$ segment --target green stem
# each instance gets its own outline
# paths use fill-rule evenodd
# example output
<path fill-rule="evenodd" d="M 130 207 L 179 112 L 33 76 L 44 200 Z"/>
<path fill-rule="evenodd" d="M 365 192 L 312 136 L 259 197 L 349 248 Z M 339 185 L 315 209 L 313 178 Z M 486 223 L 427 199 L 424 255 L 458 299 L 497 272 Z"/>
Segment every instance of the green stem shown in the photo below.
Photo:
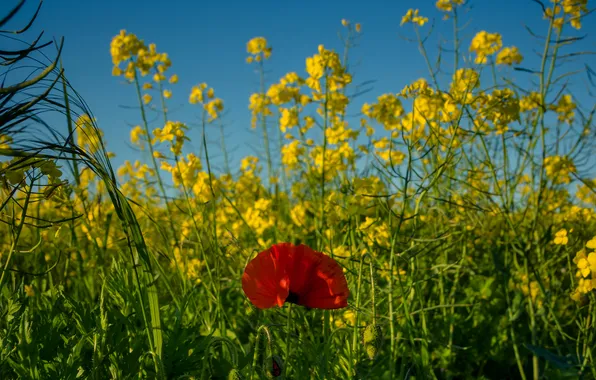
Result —
<path fill-rule="evenodd" d="M 292 312 L 292 305 L 290 302 L 288 305 L 287 317 L 286 328 L 286 341 L 285 343 L 286 347 L 284 363 L 284 378 L 287 378 L 290 359 L 291 347 L 290 340 L 291 342 Z"/>

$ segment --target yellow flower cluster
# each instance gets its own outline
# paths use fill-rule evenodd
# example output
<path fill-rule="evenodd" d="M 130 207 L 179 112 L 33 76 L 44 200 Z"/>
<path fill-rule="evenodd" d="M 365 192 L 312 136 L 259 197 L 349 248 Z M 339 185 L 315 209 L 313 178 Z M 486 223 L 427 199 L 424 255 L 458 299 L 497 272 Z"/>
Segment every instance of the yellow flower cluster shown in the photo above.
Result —
<path fill-rule="evenodd" d="M 575 114 L 574 111 L 576 109 L 576 105 L 572 99 L 572 96 L 569 94 L 565 94 L 559 98 L 557 104 L 550 105 L 549 109 L 555 111 L 558 115 L 558 121 L 563 122 L 570 124 L 573 122 Z"/>
<path fill-rule="evenodd" d="M 166 53 L 158 53 L 155 44 L 151 44 L 148 46 L 134 34 L 121 30 L 120 34 L 113 38 L 111 44 L 110 49 L 114 66 L 112 72 L 114 76 L 123 76 L 132 82 L 136 77 L 137 68 L 143 77 L 148 75 L 153 68 L 157 68 L 153 78 L 156 83 L 165 80 L 165 72 L 171 66 L 171 62 Z M 128 62 L 123 70 L 119 65 L 124 62 Z"/>
<path fill-rule="evenodd" d="M 512 89 L 506 88 L 502 90 L 496 89 L 491 94 L 479 96 L 474 106 L 479 110 L 477 119 L 475 121 L 476 126 L 481 130 L 485 129 L 481 127 L 488 121 L 492 122 L 497 134 L 501 134 L 508 130 L 510 124 L 520 120 L 520 108 L 519 101 Z"/>
<path fill-rule="evenodd" d="M 514 64 L 519 64 L 522 62 L 523 58 L 517 47 L 513 46 L 511 47 L 506 47 L 501 50 L 497 55 L 496 64 L 501 65 L 508 65 L 510 66 Z"/>
<path fill-rule="evenodd" d="M 345 328 L 354 326 L 356 323 L 356 311 L 348 309 L 336 315 L 334 314 L 330 315 L 330 322 L 333 323 L 336 328 Z M 366 321 L 361 318 L 359 322 L 359 326 L 366 326 Z"/>
<path fill-rule="evenodd" d="M 555 233 L 555 237 L 553 241 L 554 245 L 565 245 L 567 244 L 569 239 L 568 236 L 568 231 L 565 229 L 561 229 Z"/>
<path fill-rule="evenodd" d="M 536 280 L 531 280 L 527 273 L 521 273 L 517 272 L 514 276 L 510 284 L 511 287 L 520 290 L 524 296 L 529 296 L 538 308 L 541 308 L 543 305 L 543 301 L 539 282 Z M 549 279 L 546 277 L 541 279 L 543 286 L 548 287 L 550 283 Z"/>
<path fill-rule="evenodd" d="M 428 23 L 428 18 L 419 15 L 419 10 L 417 9 L 409 9 L 405 15 L 402 18 L 400 25 L 403 25 L 407 23 L 412 23 L 419 26 L 423 26 L 427 21 Z"/>
<path fill-rule="evenodd" d="M 593 205 L 596 209 L 596 178 L 591 180 L 585 178 L 580 185 L 578 185 L 576 193 L 576 197 L 584 203 L 588 205 Z"/>
<path fill-rule="evenodd" d="M 275 225 L 275 219 L 271 212 L 271 200 L 267 199 L 258 199 L 251 208 L 250 206 L 245 212 L 243 216 L 247 223 L 253 230 L 258 237 L 263 237 L 266 231 Z"/>
<path fill-rule="evenodd" d="M 581 249 L 576 255 L 573 261 L 577 267 L 576 277 L 579 278 L 577 289 L 572 294 L 572 298 L 577 301 L 580 301 L 582 295 L 596 289 L 596 235 L 591 240 L 586 243 L 585 248 Z M 588 254 L 586 250 L 590 251 Z"/>
<path fill-rule="evenodd" d="M 474 90 L 480 86 L 479 75 L 477 71 L 467 68 L 463 68 L 457 70 L 453 77 L 450 88 L 450 92 L 455 102 L 465 104 L 471 104 L 474 100 L 473 90 Z"/>
<path fill-rule="evenodd" d="M 364 222 L 361 223 L 358 228 L 363 235 L 371 253 L 376 251 L 378 247 L 388 248 L 391 237 L 389 228 L 386 221 L 369 217 L 366 217 Z"/>
<path fill-rule="evenodd" d="M 157 128 L 153 130 L 154 137 L 151 143 L 154 145 L 158 142 L 162 143 L 165 142 L 171 142 L 170 150 L 174 155 L 179 156 L 181 153 L 184 141 L 189 140 L 186 136 L 185 131 L 189 129 L 184 123 L 180 122 L 167 121 L 164 128 Z"/>
<path fill-rule="evenodd" d="M 130 132 L 130 139 L 131 143 L 138 147 L 142 150 L 144 149 L 144 143 L 143 143 L 146 138 L 147 135 L 145 130 L 139 125 L 136 125 Z"/>
<path fill-rule="evenodd" d="M 318 45 L 318 53 L 306 59 L 306 72 L 310 75 L 306 80 L 306 84 L 313 92 L 312 100 L 322 100 L 323 97 L 320 79 L 326 78 L 326 90 L 329 96 L 334 96 L 341 98 L 339 91 L 352 82 L 352 76 L 346 70 L 342 64 L 339 55 L 333 51 L 325 49 L 323 45 Z M 333 99 L 327 99 L 329 104 Z"/>
<path fill-rule="evenodd" d="M 530 92 L 527 96 L 523 96 L 520 100 L 520 111 L 523 112 L 534 111 L 538 109 L 542 106 L 543 102 L 541 100 L 541 95 L 537 92 Z"/>
<path fill-rule="evenodd" d="M 341 121 L 338 116 L 334 116 L 330 126 L 325 131 L 325 135 L 328 144 L 333 145 L 337 145 L 352 140 L 356 140 L 359 134 L 359 132 L 355 130 L 348 128 L 348 123 L 345 121 Z"/>
<path fill-rule="evenodd" d="M 138 54 L 139 50 L 145 48 L 143 41 L 138 39 L 137 35 L 126 33 L 126 30 L 121 30 L 119 34 L 112 39 L 110 46 L 110 50 L 112 58 L 113 63 L 116 67 L 122 62 L 126 61 L 130 59 Z"/>
<path fill-rule="evenodd" d="M 117 174 L 121 177 L 129 176 L 133 178 L 139 179 L 143 179 L 149 176 L 154 176 L 155 174 L 154 170 L 150 168 L 147 164 L 141 164 L 141 162 L 137 160 L 132 165 L 130 161 L 126 160 L 123 165 L 118 169 Z"/>
<path fill-rule="evenodd" d="M 326 181 L 336 177 L 341 172 L 353 167 L 356 157 L 354 151 L 347 142 L 346 142 L 334 148 L 330 147 L 324 150 L 322 146 L 315 146 L 310 153 L 311 158 L 314 165 L 314 169 L 317 175 L 324 175 Z"/>
<path fill-rule="evenodd" d="M 587 0 L 551 0 L 555 5 L 551 8 L 547 8 L 545 11 L 544 17 L 552 20 L 554 27 L 561 29 L 566 21 L 575 29 L 581 29 L 581 18 L 589 11 L 587 7 Z M 555 17 L 562 13 L 560 12 L 563 11 L 563 15 L 559 17 Z"/>
<path fill-rule="evenodd" d="M 558 184 L 562 183 L 567 184 L 571 182 L 571 174 L 575 173 L 576 169 L 575 165 L 570 157 L 564 156 L 547 156 L 544 160 L 544 166 L 546 171 L 546 175 L 553 180 L 553 183 Z"/>
<path fill-rule="evenodd" d="M 350 27 L 352 25 L 348 20 L 344 19 L 342 19 L 341 22 L 342 26 L 346 27 Z M 354 31 L 355 29 L 356 33 L 360 33 L 361 31 L 361 25 L 360 23 L 356 23 L 354 26 Z"/>
<path fill-rule="evenodd" d="M 404 153 L 398 150 L 396 146 L 392 143 L 390 139 L 386 137 L 382 138 L 372 142 L 376 150 L 376 154 L 384 161 L 386 165 L 396 166 L 401 164 L 406 157 Z"/>
<path fill-rule="evenodd" d="M 267 43 L 267 40 L 263 37 L 256 37 L 252 39 L 247 43 L 247 52 L 251 55 L 246 59 L 247 63 L 252 63 L 253 61 L 260 62 L 264 59 L 268 59 L 271 55 L 272 49 Z"/>
<path fill-rule="evenodd" d="M 281 147 L 281 160 L 283 164 L 287 171 L 296 170 L 300 165 L 301 159 L 305 153 L 305 148 L 299 140 L 295 140 Z"/>
<path fill-rule="evenodd" d="M 164 161 L 161 165 L 162 169 L 171 173 L 174 185 L 179 186 L 183 185 L 188 186 L 192 185 L 194 182 L 198 172 L 202 170 L 202 165 L 199 158 L 192 153 L 191 153 L 184 157 L 179 157 L 175 166 Z"/>
<path fill-rule="evenodd" d="M 487 57 L 494 54 L 499 51 L 502 47 L 502 42 L 501 35 L 497 33 L 489 33 L 485 31 L 481 31 L 474 37 L 469 48 L 470 52 L 476 53 L 475 63 L 479 64 L 483 64 L 487 62 Z"/>
<path fill-rule="evenodd" d="M 253 93 L 250 97 L 249 102 L 249 108 L 251 112 L 251 127 L 256 128 L 257 119 L 259 114 L 263 116 L 269 116 L 273 115 L 273 114 L 269 107 L 271 103 L 270 98 L 266 96 L 266 94 Z"/>
<path fill-rule="evenodd" d="M 10 147 L 10 145 L 8 145 L 12 142 L 12 138 L 10 136 L 6 135 L 0 134 L 0 149 L 9 149 Z"/>
<path fill-rule="evenodd" d="M 189 98 L 189 104 L 196 104 L 198 103 L 203 104 L 205 101 L 205 97 L 211 100 L 214 96 L 214 93 L 212 89 L 208 89 L 208 85 L 205 83 L 200 83 L 200 84 L 192 87 L 191 92 Z"/>
<path fill-rule="evenodd" d="M 372 119 L 383 125 L 386 130 L 391 131 L 401 129 L 401 117 L 405 113 L 401 102 L 399 98 L 392 94 L 383 94 L 377 98 L 377 102 L 373 105 L 366 103 L 362 106 L 362 113 Z"/>
<path fill-rule="evenodd" d="M 272 104 L 279 106 L 288 103 L 293 102 L 304 106 L 310 102 L 310 98 L 306 95 L 300 93 L 300 86 L 305 85 L 305 80 L 299 76 L 294 72 L 290 72 L 281 78 L 280 82 L 270 86 L 266 94 L 269 98 Z"/>
<path fill-rule="evenodd" d="M 450 12 L 453 10 L 454 6 L 460 5 L 462 4 L 464 0 L 438 0 L 435 5 L 440 10 L 444 12 Z"/>
<path fill-rule="evenodd" d="M 221 113 L 224 109 L 223 100 L 219 98 L 215 98 L 214 88 L 209 88 L 206 83 L 201 83 L 198 85 L 192 87 L 189 99 L 189 104 L 202 104 L 204 109 L 210 117 L 209 121 L 212 121 L 218 118 Z"/>

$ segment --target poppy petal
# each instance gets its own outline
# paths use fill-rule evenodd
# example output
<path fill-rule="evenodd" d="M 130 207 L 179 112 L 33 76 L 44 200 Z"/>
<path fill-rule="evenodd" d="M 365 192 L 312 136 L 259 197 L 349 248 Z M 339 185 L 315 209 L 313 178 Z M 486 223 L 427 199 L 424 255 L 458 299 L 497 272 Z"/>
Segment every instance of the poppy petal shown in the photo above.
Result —
<path fill-rule="evenodd" d="M 303 245 L 295 246 L 290 243 L 280 243 L 258 254 L 247 266 L 242 278 L 243 290 L 252 303 L 259 308 L 269 308 L 277 305 L 281 307 L 286 302 L 290 302 L 310 308 L 335 309 L 347 306 L 347 300 L 349 293 L 346 280 L 342 270 L 338 263 L 330 257 L 307 246 Z"/>
<path fill-rule="evenodd" d="M 243 290 L 251 302 L 260 309 L 270 308 L 276 305 L 282 306 L 286 299 L 289 293 L 289 280 L 286 274 L 286 270 L 289 260 L 288 254 L 274 246 L 258 254 L 254 259 L 250 261 L 245 270 L 242 279 Z"/>
<path fill-rule="evenodd" d="M 300 300 L 300 304 L 310 308 L 333 309 L 342 308 L 347 306 L 347 300 L 349 296 L 349 291 L 345 277 L 342 269 L 337 262 L 328 256 L 318 252 L 314 252 L 318 260 L 315 266 L 311 269 L 308 281 L 309 283 L 308 288 L 301 295 Z"/>

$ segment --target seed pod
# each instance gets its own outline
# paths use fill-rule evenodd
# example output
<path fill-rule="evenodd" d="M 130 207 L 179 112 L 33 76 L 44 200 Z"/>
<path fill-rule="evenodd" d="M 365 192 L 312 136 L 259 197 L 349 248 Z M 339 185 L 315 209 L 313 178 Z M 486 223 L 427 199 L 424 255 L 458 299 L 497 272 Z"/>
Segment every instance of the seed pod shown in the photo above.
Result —
<path fill-rule="evenodd" d="M 266 369 L 266 374 L 267 378 L 276 378 L 282 375 L 284 366 L 283 362 L 279 356 L 275 355 L 267 359 L 266 363 L 270 363 L 271 367 Z M 268 361 L 271 360 L 271 362 Z"/>
<path fill-rule="evenodd" d="M 365 349 L 366 353 L 370 360 L 373 360 L 377 355 L 382 343 L 382 330 L 380 325 L 375 324 L 371 324 L 366 327 L 363 334 L 363 342 Z"/>
<path fill-rule="evenodd" d="M 229 373 L 227 379 L 230 380 L 242 380 L 242 377 L 240 373 L 237 369 L 232 369 Z"/>
<path fill-rule="evenodd" d="M 373 360 L 376 356 L 378 353 L 378 348 L 371 344 L 367 344 L 369 345 L 365 345 L 365 350 L 367 355 L 370 360 Z"/>

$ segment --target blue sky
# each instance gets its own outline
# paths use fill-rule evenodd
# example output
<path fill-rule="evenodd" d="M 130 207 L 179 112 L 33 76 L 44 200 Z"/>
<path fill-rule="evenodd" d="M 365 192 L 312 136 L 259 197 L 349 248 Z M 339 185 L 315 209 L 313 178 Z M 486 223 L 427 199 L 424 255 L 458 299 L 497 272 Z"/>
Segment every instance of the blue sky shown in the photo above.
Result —
<path fill-rule="evenodd" d="M 341 50 L 341 43 L 337 36 L 342 18 L 361 23 L 363 32 L 359 44 L 351 57 L 356 82 L 374 80 L 373 91 L 358 100 L 356 110 L 364 102 L 386 92 L 398 92 L 408 83 L 421 77 L 428 77 L 428 72 L 415 44 L 405 39 L 415 37 L 411 27 L 399 28 L 401 17 L 410 8 L 420 8 L 420 13 L 435 21 L 434 37 L 430 39 L 428 49 L 435 58 L 439 38 L 451 39 L 452 22 L 440 20 L 442 15 L 434 6 L 435 1 L 394 0 L 390 1 L 317 1 L 307 0 L 283 2 L 275 1 L 169 1 L 139 0 L 115 1 L 46 0 L 32 32 L 44 29 L 46 37 L 66 37 L 63 58 L 67 77 L 89 105 L 105 134 L 109 150 L 116 153 L 116 167 L 125 160 L 140 158 L 127 144 L 131 125 L 140 124 L 140 112 L 122 107 L 136 105 L 134 88 L 111 76 L 112 63 L 108 48 L 111 40 L 122 28 L 136 34 L 147 43 L 156 43 L 159 51 L 167 52 L 173 63 L 170 73 L 179 74 L 180 82 L 172 87 L 174 95 L 170 102 L 170 119 L 191 123 L 197 121 L 198 109 L 188 104 L 188 94 L 192 86 L 203 81 L 214 87 L 217 96 L 224 100 L 227 111 L 224 121 L 230 150 L 235 164 L 254 147 L 260 147 L 260 135 L 251 131 L 248 98 L 258 87 L 258 77 L 251 66 L 245 63 L 247 41 L 254 36 L 265 36 L 274 48 L 272 59 L 266 63 L 270 70 L 268 83 L 275 82 L 289 70 L 303 74 L 305 58 L 314 54 L 319 44 Z M 470 10 L 461 15 L 464 22 L 469 22 L 467 28 L 461 32 L 462 44 L 466 51 L 472 37 L 480 30 L 502 33 L 504 46 L 517 45 L 526 59 L 524 66 L 536 67 L 536 55 L 543 47 L 526 32 L 525 25 L 542 34 L 548 23 L 542 19 L 539 5 L 530 0 L 472 0 Z M 596 50 L 593 37 L 596 27 L 591 15 L 580 32 L 570 31 L 571 35 L 589 35 L 575 50 Z M 23 19 L 36 8 L 37 1 L 28 0 L 19 19 Z M 573 88 L 579 94 L 585 93 L 585 73 Z M 2 14 L 17 0 L 4 0 L 0 8 Z M 198 132 L 189 148 L 199 148 Z M 588 56 L 582 61 L 594 64 L 596 60 Z M 216 140 L 220 133 L 214 129 L 211 138 Z M 594 98 L 586 98 L 590 107 Z M 161 127 L 157 121 L 151 127 Z M 19 27 L 15 21 L 10 27 Z"/>

